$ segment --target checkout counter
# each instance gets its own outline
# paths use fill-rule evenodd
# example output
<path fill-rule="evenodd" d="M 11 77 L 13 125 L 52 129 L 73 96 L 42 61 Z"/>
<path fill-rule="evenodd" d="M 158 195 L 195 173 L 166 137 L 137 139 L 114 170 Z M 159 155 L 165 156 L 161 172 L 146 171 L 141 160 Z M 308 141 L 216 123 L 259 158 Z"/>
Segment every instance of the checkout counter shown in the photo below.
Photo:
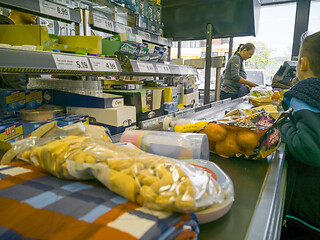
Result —
<path fill-rule="evenodd" d="M 233 181 L 234 188 L 235 200 L 229 212 L 221 218 L 215 221 L 200 225 L 200 233 L 198 237 L 199 240 L 205 240 L 209 239 L 216 240 L 238 240 L 248 239 L 252 240 L 269 239 L 280 239 L 283 209 L 285 197 L 286 175 L 286 166 L 284 160 L 284 144 L 281 144 L 279 148 L 265 159 L 259 160 L 250 160 L 234 158 L 223 158 L 211 153 L 210 160 L 217 164 Z M 229 99 L 208 104 L 199 108 L 189 109 L 185 111 L 174 113 L 172 117 L 180 118 L 203 119 L 216 119 L 224 116 L 226 112 L 235 109 L 243 109 L 252 107 L 247 98 L 244 97 L 233 100 Z M 140 123 L 140 128 L 148 130 L 162 130 L 162 125 L 164 116 L 152 119 Z"/>

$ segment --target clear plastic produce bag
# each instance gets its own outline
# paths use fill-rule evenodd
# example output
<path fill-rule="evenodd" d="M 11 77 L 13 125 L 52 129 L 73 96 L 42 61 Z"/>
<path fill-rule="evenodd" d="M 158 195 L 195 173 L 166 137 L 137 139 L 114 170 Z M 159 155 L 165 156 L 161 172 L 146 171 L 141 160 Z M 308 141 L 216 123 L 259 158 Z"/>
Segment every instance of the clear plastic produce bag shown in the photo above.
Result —
<path fill-rule="evenodd" d="M 30 138 L 14 143 L 13 148 L 18 154 L 19 158 L 39 166 L 53 175 L 59 178 L 82 180 L 97 179 L 112 191 L 130 200 L 131 201 L 152 209 L 182 212 L 190 212 L 204 209 L 214 203 L 221 203 L 224 199 L 221 187 L 207 172 L 202 169 L 192 165 L 169 158 L 146 153 L 132 145 L 130 148 L 99 140 L 84 136 L 69 136 L 62 138 L 56 137 L 55 139 L 39 138 Z"/>

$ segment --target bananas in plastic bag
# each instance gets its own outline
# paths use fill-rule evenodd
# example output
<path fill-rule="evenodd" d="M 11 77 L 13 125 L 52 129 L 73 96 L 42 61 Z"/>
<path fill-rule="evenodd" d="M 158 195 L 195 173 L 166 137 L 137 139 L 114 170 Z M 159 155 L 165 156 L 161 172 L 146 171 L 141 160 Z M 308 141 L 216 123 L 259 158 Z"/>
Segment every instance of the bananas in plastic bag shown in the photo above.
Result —
<path fill-rule="evenodd" d="M 19 158 L 32 162 L 34 165 L 39 165 L 44 169 L 59 178 L 86 180 L 87 179 L 97 179 L 111 190 L 132 201 L 149 208 L 160 210 L 183 212 L 189 212 L 203 209 L 215 203 L 221 203 L 223 200 L 223 194 L 221 188 L 218 184 L 207 172 L 202 169 L 189 164 L 172 159 L 143 152 L 134 146 L 126 147 L 107 142 L 103 142 L 89 137 L 69 136 L 59 140 L 50 141 L 40 144 L 34 144 L 30 150 L 24 150 Z M 28 140 L 36 142 L 34 139 Z"/>

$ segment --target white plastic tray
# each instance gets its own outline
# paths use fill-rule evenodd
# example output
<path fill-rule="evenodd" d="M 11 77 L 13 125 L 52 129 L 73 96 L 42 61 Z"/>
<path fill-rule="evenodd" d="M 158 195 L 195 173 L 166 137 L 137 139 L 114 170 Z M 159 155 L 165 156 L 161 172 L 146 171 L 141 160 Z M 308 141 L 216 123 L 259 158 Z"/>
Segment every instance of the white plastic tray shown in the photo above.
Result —
<path fill-rule="evenodd" d="M 215 173 L 217 177 L 217 181 L 223 189 L 224 195 L 224 201 L 220 204 L 214 204 L 210 207 L 204 210 L 195 213 L 197 216 L 200 224 L 207 223 L 218 219 L 225 215 L 231 208 L 234 200 L 234 190 L 232 181 L 217 165 L 212 162 L 204 160 L 196 159 L 190 159 L 186 160 L 179 160 L 184 161 L 193 164 L 201 166 L 210 170 Z"/>

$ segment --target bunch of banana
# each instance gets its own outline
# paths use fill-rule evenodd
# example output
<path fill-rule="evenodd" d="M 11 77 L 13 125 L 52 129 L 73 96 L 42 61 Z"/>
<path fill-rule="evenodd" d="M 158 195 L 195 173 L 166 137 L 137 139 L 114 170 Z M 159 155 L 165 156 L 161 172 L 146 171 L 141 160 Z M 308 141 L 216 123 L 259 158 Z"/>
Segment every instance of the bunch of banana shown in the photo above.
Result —
<path fill-rule="evenodd" d="M 102 142 L 89 137 L 70 136 L 63 139 L 50 142 L 42 146 L 36 146 L 30 151 L 26 151 L 22 154 L 22 158 L 28 159 L 57 177 L 71 179 L 81 179 L 80 175 L 75 176 L 68 168 L 67 161 L 71 161 L 77 164 L 77 171 L 84 172 L 92 169 L 93 175 L 111 190 L 125 197 L 130 200 L 139 204 L 153 209 L 186 212 L 199 210 L 211 205 L 213 202 L 213 195 L 217 200 L 221 194 L 221 188 L 205 171 L 188 165 L 168 158 L 146 153 L 136 148 L 132 149 L 110 143 Z M 195 185 L 195 178 L 199 179 Z M 188 176 L 192 176 L 193 182 Z"/>

